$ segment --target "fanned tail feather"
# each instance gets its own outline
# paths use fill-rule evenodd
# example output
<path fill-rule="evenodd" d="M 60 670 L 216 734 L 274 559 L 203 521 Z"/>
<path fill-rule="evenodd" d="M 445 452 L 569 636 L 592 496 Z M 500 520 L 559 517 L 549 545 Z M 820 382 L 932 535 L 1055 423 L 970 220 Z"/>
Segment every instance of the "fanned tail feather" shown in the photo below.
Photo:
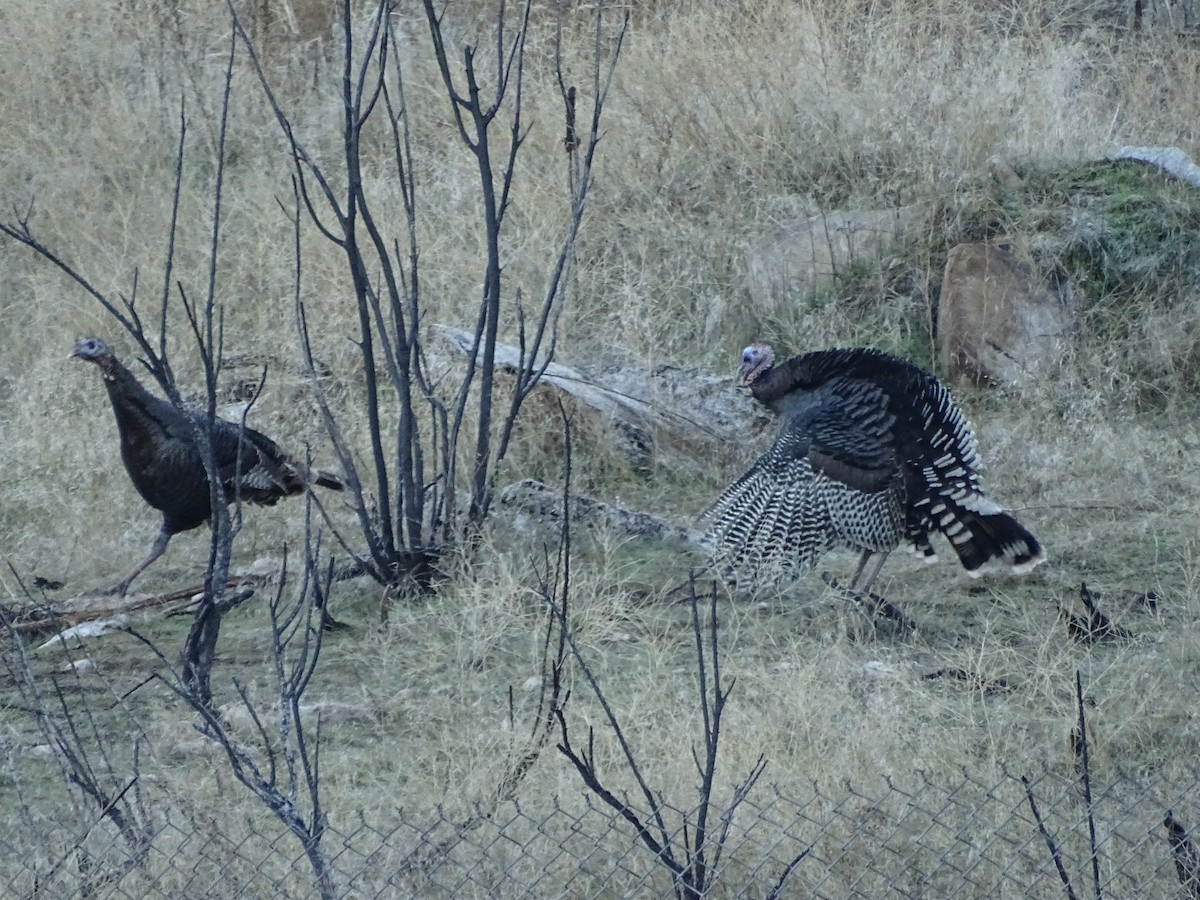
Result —
<path fill-rule="evenodd" d="M 778 474 L 765 467 L 754 467 L 727 488 L 696 520 L 696 524 L 705 528 L 703 544 L 726 573 L 747 576 L 757 581 L 787 572 L 792 573 L 812 566 L 827 542 L 811 484 L 807 480 L 781 484 Z"/>
<path fill-rule="evenodd" d="M 345 484 L 340 478 L 330 473 L 319 470 L 312 470 L 313 477 L 316 485 L 335 491 L 341 491 L 345 489 Z"/>
<path fill-rule="evenodd" d="M 771 486 L 768 479 L 758 470 L 751 470 L 731 485 L 698 518 L 698 523 L 707 525 L 705 532 L 705 543 L 715 560 L 733 569 L 755 564 L 762 558 L 764 541 L 762 535 L 770 529 L 769 520 L 772 505 L 768 502 Z"/>
<path fill-rule="evenodd" d="M 953 516 L 953 525 L 939 528 L 946 535 L 964 567 L 970 575 L 977 576 L 981 569 L 990 565 L 1006 567 L 1017 573 L 1025 573 L 1046 560 L 1043 548 L 1035 536 L 1010 514 L 999 511 L 980 512 L 949 503 L 947 512 Z"/>

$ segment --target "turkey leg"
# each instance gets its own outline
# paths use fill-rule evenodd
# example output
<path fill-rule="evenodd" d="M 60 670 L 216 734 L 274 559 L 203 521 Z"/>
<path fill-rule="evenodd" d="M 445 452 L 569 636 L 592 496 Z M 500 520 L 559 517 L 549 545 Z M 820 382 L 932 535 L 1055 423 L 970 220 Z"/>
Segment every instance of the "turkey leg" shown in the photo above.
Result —
<path fill-rule="evenodd" d="M 140 563 L 120 582 L 105 592 L 110 595 L 125 596 L 130 586 L 137 576 L 141 574 L 146 568 L 163 555 L 173 534 L 164 522 L 147 558 Z"/>

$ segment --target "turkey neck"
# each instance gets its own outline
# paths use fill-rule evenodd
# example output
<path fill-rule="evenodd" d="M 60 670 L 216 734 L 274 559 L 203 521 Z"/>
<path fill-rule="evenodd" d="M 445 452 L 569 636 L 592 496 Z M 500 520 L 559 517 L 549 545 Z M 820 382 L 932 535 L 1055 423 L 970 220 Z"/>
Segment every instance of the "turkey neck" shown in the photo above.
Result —
<path fill-rule="evenodd" d="M 763 372 L 750 385 L 751 396 L 779 413 L 792 395 L 815 391 L 832 382 L 858 380 L 877 385 L 888 397 L 914 395 L 921 392 L 930 376 L 908 362 L 873 349 L 865 348 L 841 348 L 813 352 L 794 357 Z"/>
<path fill-rule="evenodd" d="M 761 373 L 749 386 L 753 397 L 780 415 L 801 413 L 820 401 L 816 398 L 810 398 L 805 395 L 821 387 L 829 378 L 816 371 L 819 354 L 806 354 L 788 360 L 772 367 Z"/>
<path fill-rule="evenodd" d="M 143 460 L 152 457 L 153 441 L 170 439 L 167 426 L 179 418 L 174 406 L 149 393 L 126 367 L 114 358 L 106 365 L 102 366 L 105 384 L 116 418 L 121 439 L 122 453 L 128 466 L 132 466 L 135 460 Z"/>
<path fill-rule="evenodd" d="M 773 408 L 785 397 L 795 391 L 809 391 L 818 388 L 827 381 L 833 372 L 821 371 L 821 362 L 828 362 L 831 355 L 849 355 L 839 350 L 825 350 L 817 353 L 806 353 L 769 368 L 750 383 L 750 391 L 757 401 Z"/>

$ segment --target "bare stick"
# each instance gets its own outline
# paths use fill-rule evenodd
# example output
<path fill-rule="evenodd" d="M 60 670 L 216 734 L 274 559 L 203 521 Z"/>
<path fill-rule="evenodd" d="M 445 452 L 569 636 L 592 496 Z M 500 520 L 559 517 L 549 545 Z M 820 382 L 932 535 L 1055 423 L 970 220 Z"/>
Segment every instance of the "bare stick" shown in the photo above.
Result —
<path fill-rule="evenodd" d="M 1078 669 L 1075 674 L 1075 689 L 1078 716 L 1076 730 L 1076 747 L 1079 764 L 1078 768 L 1087 814 L 1089 833 L 1089 846 L 1095 899 L 1102 900 L 1102 889 L 1099 868 L 1099 857 L 1097 843 L 1093 801 L 1090 782 L 1090 763 L 1086 722 L 1080 673 Z"/>
<path fill-rule="evenodd" d="M 1069 900 L 1078 900 L 1062 861 L 1060 852 L 1053 838 L 1049 833 L 1038 809 L 1028 776 L 1022 776 L 1021 781 L 1025 788 L 1028 802 L 1036 823 L 1054 863 Z"/>

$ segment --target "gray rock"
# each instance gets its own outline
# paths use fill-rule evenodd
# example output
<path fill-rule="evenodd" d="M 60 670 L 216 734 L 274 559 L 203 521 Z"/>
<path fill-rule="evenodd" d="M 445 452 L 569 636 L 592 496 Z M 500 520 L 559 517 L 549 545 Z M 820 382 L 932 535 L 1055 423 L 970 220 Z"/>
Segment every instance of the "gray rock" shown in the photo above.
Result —
<path fill-rule="evenodd" d="M 914 204 L 895 208 L 868 210 L 842 210 L 778 226 L 758 240 L 745 255 L 751 295 L 763 297 L 787 298 L 827 283 L 856 260 L 878 258 L 889 247 L 903 239 L 915 224 L 923 219 L 924 206 Z"/>
<path fill-rule="evenodd" d="M 1144 162 L 1153 165 L 1174 176 L 1196 187 L 1200 187 L 1200 169 L 1183 150 L 1173 147 L 1145 147 L 1125 146 L 1114 152 L 1111 158 L 1115 160 L 1128 159 Z"/>

